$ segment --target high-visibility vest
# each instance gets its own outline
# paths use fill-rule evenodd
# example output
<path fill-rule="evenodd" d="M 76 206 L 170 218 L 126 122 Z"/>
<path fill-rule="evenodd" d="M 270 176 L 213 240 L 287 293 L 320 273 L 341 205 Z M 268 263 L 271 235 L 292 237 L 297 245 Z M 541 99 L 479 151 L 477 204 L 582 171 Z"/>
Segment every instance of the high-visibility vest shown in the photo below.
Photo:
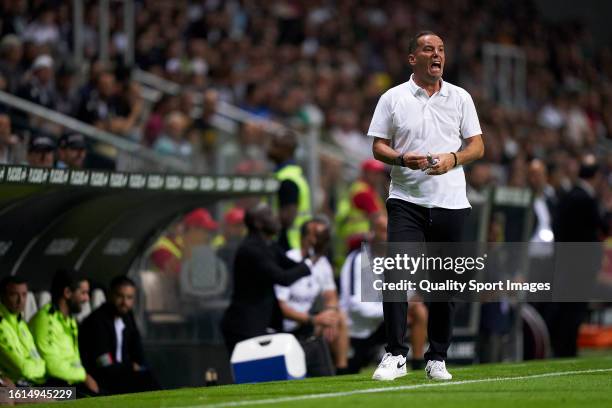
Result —
<path fill-rule="evenodd" d="M 361 180 L 356 180 L 350 187 L 347 196 L 340 201 L 335 219 L 336 231 L 337 236 L 335 249 L 336 261 L 341 262 L 347 254 L 347 242 L 348 238 L 355 235 L 367 233 L 370 229 L 370 224 L 368 214 L 354 205 L 354 198 L 357 194 L 368 191 L 372 188 L 368 184 Z M 384 203 L 377 193 L 376 198 L 379 208 L 384 208 Z"/>
<path fill-rule="evenodd" d="M 155 251 L 160 249 L 164 249 L 168 251 L 174 255 L 178 259 L 182 259 L 182 251 L 179 245 L 166 236 L 161 236 L 153 246 L 151 252 L 155 252 Z"/>
<path fill-rule="evenodd" d="M 11 313 L 4 305 L 0 303 L 0 353 L 2 357 L 0 360 L 0 370 L 14 382 L 21 380 L 25 380 L 39 384 L 44 382 L 46 370 L 45 362 L 40 355 L 36 346 L 34 339 L 26 322 L 20 315 Z"/>
<path fill-rule="evenodd" d="M 81 362 L 78 344 L 78 326 L 76 320 L 71 316 L 66 317 L 57 307 L 50 303 L 43 306 L 30 320 L 29 326 L 38 349 L 45 362 L 48 376 L 58 378 L 72 384 L 84 382 L 87 374 Z"/>
<path fill-rule="evenodd" d="M 287 180 L 294 182 L 298 188 L 298 193 L 297 214 L 292 224 L 287 231 L 287 238 L 291 248 L 300 248 L 300 226 L 306 221 L 311 218 L 310 189 L 301 169 L 298 165 L 291 164 L 285 166 L 277 171 L 275 174 L 278 181 L 281 182 Z M 278 197 L 276 200 L 276 206 L 278 209 Z"/>

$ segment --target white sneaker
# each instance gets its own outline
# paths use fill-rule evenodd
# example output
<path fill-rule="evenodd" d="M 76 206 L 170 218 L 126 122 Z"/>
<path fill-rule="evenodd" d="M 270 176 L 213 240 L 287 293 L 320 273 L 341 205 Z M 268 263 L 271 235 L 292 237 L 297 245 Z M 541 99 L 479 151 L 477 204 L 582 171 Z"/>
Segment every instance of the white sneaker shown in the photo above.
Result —
<path fill-rule="evenodd" d="M 407 374 L 406 367 L 406 357 L 399 355 L 393 355 L 390 353 L 386 353 L 383 357 L 378 367 L 375 371 L 372 377 L 373 380 L 388 381 L 393 380 L 399 377 L 405 376 Z"/>
<path fill-rule="evenodd" d="M 440 380 L 451 380 L 452 376 L 447 370 L 444 361 L 429 360 L 427 363 L 425 369 L 427 379 Z"/>

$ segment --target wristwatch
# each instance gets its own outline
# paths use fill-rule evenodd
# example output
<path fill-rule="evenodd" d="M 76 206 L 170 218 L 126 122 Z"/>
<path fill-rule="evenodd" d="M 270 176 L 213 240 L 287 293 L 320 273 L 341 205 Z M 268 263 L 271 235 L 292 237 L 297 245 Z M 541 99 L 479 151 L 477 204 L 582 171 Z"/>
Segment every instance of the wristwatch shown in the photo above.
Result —
<path fill-rule="evenodd" d="M 403 158 L 404 154 L 399 154 L 394 160 L 394 165 L 402 167 L 406 167 L 405 163 Z"/>

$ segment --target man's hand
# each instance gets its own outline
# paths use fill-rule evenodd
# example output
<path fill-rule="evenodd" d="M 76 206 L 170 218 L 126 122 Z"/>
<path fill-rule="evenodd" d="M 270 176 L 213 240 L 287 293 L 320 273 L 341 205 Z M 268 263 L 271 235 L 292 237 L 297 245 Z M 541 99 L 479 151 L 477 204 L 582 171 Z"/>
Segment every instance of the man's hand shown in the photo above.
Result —
<path fill-rule="evenodd" d="M 405 166 L 413 170 L 419 170 L 425 168 L 428 164 L 426 156 L 418 153 L 412 152 L 408 152 L 403 154 L 403 159 Z"/>
<path fill-rule="evenodd" d="M 84 383 L 87 388 L 94 393 L 97 394 L 100 392 L 99 387 L 97 383 L 93 377 L 89 374 L 87 374 Z"/>
<path fill-rule="evenodd" d="M 331 326 L 333 327 L 324 327 L 322 331 L 323 336 L 328 342 L 332 342 L 337 338 L 338 334 L 338 330 L 336 326 Z"/>
<path fill-rule="evenodd" d="M 455 164 L 455 160 L 454 156 L 450 153 L 443 153 L 439 154 L 433 154 L 432 156 L 434 160 L 438 160 L 438 164 L 431 166 L 427 171 L 426 169 L 426 174 L 431 175 L 441 175 L 446 173 L 453 168 Z"/>
<path fill-rule="evenodd" d="M 335 310 L 327 309 L 314 316 L 313 321 L 315 328 L 315 335 L 321 335 L 329 342 L 334 341 L 338 334 L 338 326 L 340 317 L 338 312 Z"/>
<path fill-rule="evenodd" d="M 324 327 L 337 326 L 339 318 L 337 312 L 333 310 L 328 309 L 321 312 L 314 316 L 313 323 L 318 326 L 326 326 Z"/>

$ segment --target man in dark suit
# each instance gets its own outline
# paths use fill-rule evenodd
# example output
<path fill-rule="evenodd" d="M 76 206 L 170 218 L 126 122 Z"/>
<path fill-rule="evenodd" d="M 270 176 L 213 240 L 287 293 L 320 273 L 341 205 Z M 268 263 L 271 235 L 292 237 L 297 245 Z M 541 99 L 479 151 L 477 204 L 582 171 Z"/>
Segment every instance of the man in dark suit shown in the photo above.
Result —
<path fill-rule="evenodd" d="M 141 338 L 132 312 L 136 296 L 136 285 L 131 279 L 125 276 L 118 276 L 112 280 L 110 287 L 110 299 L 86 318 L 81 327 L 79 337 L 79 347 L 84 365 L 104 390 L 110 394 L 116 394 L 147 391 L 159 389 L 159 385 L 145 365 Z"/>
<path fill-rule="evenodd" d="M 310 267 L 317 258 L 307 258 L 304 262 L 297 263 L 287 258 L 281 249 L 273 240 L 280 228 L 279 222 L 273 215 L 271 210 L 267 205 L 262 203 L 246 212 L 244 221 L 248 230 L 248 234 L 239 246 L 236 254 L 233 275 L 234 289 L 231 303 L 222 320 L 222 329 L 227 347 L 230 355 L 238 342 L 257 336 L 266 334 L 269 328 L 280 328 L 281 316 L 277 300 L 274 291 L 274 284 L 287 286 L 299 279 L 310 274 Z"/>
<path fill-rule="evenodd" d="M 556 249 L 556 264 L 563 266 L 561 271 L 557 270 L 555 274 L 555 294 L 557 298 L 569 299 L 586 298 L 593 291 L 597 274 L 601 268 L 602 256 L 602 249 L 600 244 L 582 244 L 590 242 L 598 243 L 607 230 L 597 194 L 602 178 L 598 164 L 594 155 L 587 155 L 582 159 L 578 180 L 569 192 L 562 196 L 559 202 L 554 231 L 555 239 L 559 243 Z M 555 317 L 551 329 L 551 342 L 555 357 L 571 357 L 577 355 L 577 339 L 579 327 L 587 313 L 587 302 L 565 302 L 556 304 Z M 581 244 L 562 244 L 568 242 Z"/>

